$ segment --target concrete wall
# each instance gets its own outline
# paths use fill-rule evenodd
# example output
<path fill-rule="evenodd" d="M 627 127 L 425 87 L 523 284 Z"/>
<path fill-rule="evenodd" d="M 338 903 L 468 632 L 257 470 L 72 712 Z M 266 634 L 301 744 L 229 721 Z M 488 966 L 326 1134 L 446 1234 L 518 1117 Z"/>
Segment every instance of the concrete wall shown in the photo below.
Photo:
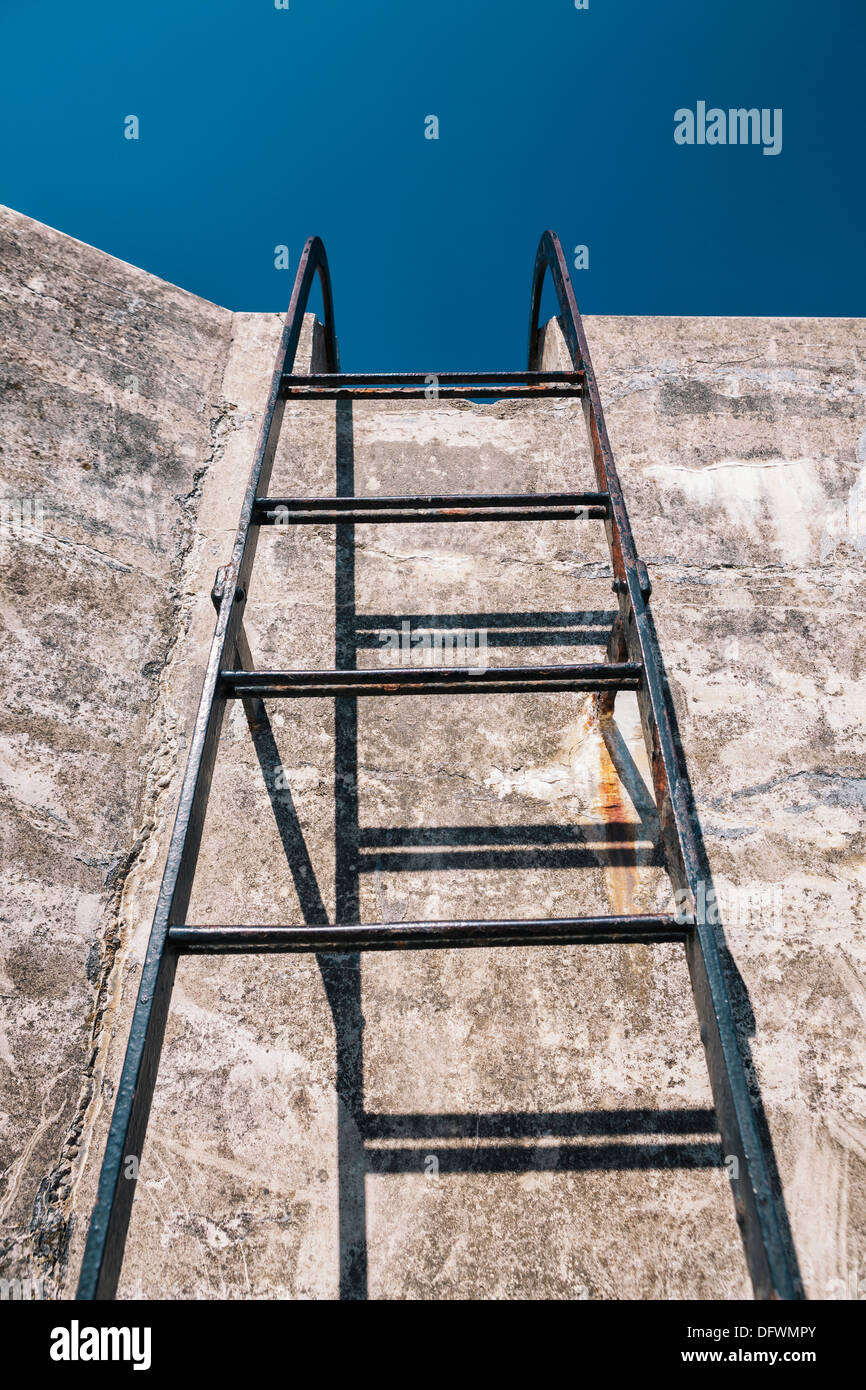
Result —
<path fill-rule="evenodd" d="M 61 1280 L 65 1269 L 71 1170 L 78 1160 L 83 1117 L 90 1098 L 95 1039 L 101 1031 L 109 978 L 119 940 L 117 906 L 126 876 L 153 828 L 151 805 L 160 781 L 182 755 L 175 712 L 160 697 L 162 671 L 190 610 L 185 580 L 202 478 L 220 449 L 232 416 L 219 388 L 231 332 L 231 314 L 11 211 L 0 212 L 0 494 L 5 500 L 0 579 L 4 664 L 0 735 L 3 859 L 2 941 L 0 947 L 0 1240 L 7 1278 L 27 1269 Z M 33 529 L 20 535 L 19 519 L 26 516 L 28 498 Z"/>
<path fill-rule="evenodd" d="M 171 1297 L 733 1297 L 749 1294 L 684 964 L 675 946 L 309 958 L 184 959 L 180 967 L 132 1223 L 122 1293 Z M 856 607 L 862 594 L 863 332 L 859 322 L 591 318 L 586 324 L 636 538 L 653 577 L 653 604 L 725 923 L 742 1042 L 760 1086 L 803 1277 L 811 1297 L 854 1297 L 866 1278 L 866 1131 L 857 1073 L 863 1050 L 863 692 Z M 21 678 L 57 694 L 16 717 L 8 795 L 43 813 L 37 872 L 23 831 L 6 852 L 13 880 L 8 1046 L 8 1265 L 47 1273 L 49 1293 L 72 1293 L 213 621 L 207 590 L 231 543 L 279 331 L 278 316 L 229 315 L 20 217 L 5 216 L 4 301 L 23 306 L 11 330 L 27 395 L 11 394 L 19 443 L 2 474 L 6 491 L 61 489 L 87 549 L 128 565 L 99 603 L 74 608 L 47 541 L 12 552 L 34 571 L 24 604 L 10 598 Z M 274 704 L 269 729 L 252 739 L 239 708 L 225 723 L 190 921 L 302 921 L 621 911 L 667 902 L 634 700 L 620 696 L 613 721 L 600 721 L 588 696 L 542 696 Z M 263 535 L 246 618 L 257 665 L 378 664 L 383 629 L 461 626 L 486 632 L 490 663 L 593 659 L 613 611 L 605 546 L 596 526 L 542 525 L 316 528 Z M 289 407 L 272 491 L 525 490 L 592 485 L 579 404 L 396 404 Z M 52 459 L 59 438 L 100 440 L 99 466 L 125 484 L 126 408 L 102 418 L 107 375 L 150 361 L 147 447 L 137 447 L 165 539 L 146 544 L 107 487 L 83 491 L 100 468 L 40 471 L 27 440 Z M 78 315 L 88 327 L 86 398 L 75 415 L 61 404 L 84 347 L 62 376 L 34 328 Z M 73 705 L 69 693 L 85 630 L 102 655 Z M 22 287 L 39 275 L 62 304 L 45 306 Z M 50 635 L 64 655 L 62 680 L 44 650 Z M 96 725 L 94 680 L 113 714 Z M 132 305 L 119 353 L 118 305 Z M 546 341 L 548 363 L 562 350 L 554 328 Z M 85 742 L 96 726 L 112 753 Z M 82 826 L 85 805 L 102 837 Z"/>

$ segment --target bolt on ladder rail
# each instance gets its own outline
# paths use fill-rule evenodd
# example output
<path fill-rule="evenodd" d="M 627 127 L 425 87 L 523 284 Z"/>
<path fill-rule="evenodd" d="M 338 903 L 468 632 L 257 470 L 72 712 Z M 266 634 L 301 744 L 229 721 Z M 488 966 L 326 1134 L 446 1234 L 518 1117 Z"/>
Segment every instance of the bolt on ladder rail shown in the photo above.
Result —
<path fill-rule="evenodd" d="M 137 1163 L 142 1151 L 179 954 L 193 952 L 358 952 L 363 950 L 556 944 L 683 942 L 724 1152 L 728 1159 L 737 1218 L 756 1298 L 802 1298 L 803 1294 L 780 1203 L 771 1182 L 772 1150 L 760 1127 L 739 1048 L 714 929 L 696 909 L 701 868 L 698 830 L 685 761 L 675 736 L 657 640 L 648 609 L 650 583 L 635 548 L 580 315 L 558 237 L 548 230 L 540 241 L 532 279 L 528 371 L 498 373 L 340 374 L 329 270 L 322 240 L 310 237 L 299 262 L 230 563 L 219 571 L 212 597 L 217 610 L 216 625 L 110 1127 L 78 1285 L 78 1299 L 112 1298 L 116 1293 L 135 1188 Z M 686 912 L 544 919 L 347 923 L 289 926 L 194 926 L 186 918 L 226 700 L 241 697 L 252 720 L 262 699 L 538 691 L 595 691 L 609 712 L 618 690 L 635 690 L 650 763 L 666 868 Z M 604 520 L 618 605 L 604 663 L 571 665 L 388 670 L 255 671 L 244 629 L 243 613 L 260 527 L 273 524 L 570 519 Z M 275 498 L 267 495 L 286 399 L 419 399 L 429 395 L 432 379 L 437 399 L 581 398 L 598 491 L 581 493 Z M 539 371 L 539 314 L 544 277 L 549 270 L 558 300 L 559 319 L 573 367 L 569 372 Z M 321 282 L 327 373 L 292 374 L 309 292 L 317 273 Z"/>

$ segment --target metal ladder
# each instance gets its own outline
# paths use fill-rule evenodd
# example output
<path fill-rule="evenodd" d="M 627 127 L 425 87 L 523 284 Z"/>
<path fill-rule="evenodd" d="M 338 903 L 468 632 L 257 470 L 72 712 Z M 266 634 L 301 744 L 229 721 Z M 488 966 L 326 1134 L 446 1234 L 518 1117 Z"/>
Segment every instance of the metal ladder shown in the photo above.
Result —
<path fill-rule="evenodd" d="M 213 597 L 218 616 L 115 1104 L 78 1286 L 78 1299 L 111 1298 L 116 1293 L 136 1182 L 127 1160 L 141 1156 L 179 954 L 194 952 L 358 952 L 363 950 L 556 944 L 683 942 L 736 1210 L 756 1298 L 803 1297 L 783 1210 L 771 1183 L 772 1151 L 761 1132 L 738 1044 L 714 928 L 705 918 L 700 839 L 685 762 L 675 736 L 657 641 L 648 608 L 651 583 L 636 553 L 580 315 L 558 238 L 548 230 L 540 241 L 533 274 L 527 372 L 360 375 L 340 374 L 328 264 L 321 240 L 308 240 L 298 267 L 230 563 L 218 572 Z M 687 908 L 683 913 L 580 917 L 566 919 L 431 921 L 282 926 L 195 926 L 186 919 L 226 701 L 241 698 L 254 725 L 264 699 L 540 691 L 593 691 L 609 713 L 618 690 L 635 690 L 652 774 L 666 869 Z M 260 527 L 270 525 L 568 519 L 604 520 L 618 605 L 603 663 L 575 665 L 368 670 L 254 671 L 242 618 Z M 419 399 L 429 395 L 434 380 L 437 399 L 581 398 L 598 491 L 577 493 L 371 497 L 269 497 L 267 493 L 286 400 Z M 570 372 L 540 372 L 538 323 L 543 282 L 549 270 L 558 300 L 559 320 L 573 365 Z M 326 374 L 292 374 L 309 292 L 318 273 L 323 297 Z"/>

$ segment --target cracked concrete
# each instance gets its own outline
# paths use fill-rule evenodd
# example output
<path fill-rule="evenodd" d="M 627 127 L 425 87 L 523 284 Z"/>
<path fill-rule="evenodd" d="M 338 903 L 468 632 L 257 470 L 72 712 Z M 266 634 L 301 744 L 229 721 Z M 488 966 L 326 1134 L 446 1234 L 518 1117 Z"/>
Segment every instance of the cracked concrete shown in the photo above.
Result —
<path fill-rule="evenodd" d="M 125 1263 L 122 1294 L 167 1297 L 742 1297 L 749 1287 L 717 1137 L 685 966 L 676 946 L 414 953 L 353 958 L 187 958 L 180 964 Z M 280 326 L 279 315 L 232 315 L 8 212 L 0 261 L 5 338 L 12 343 L 3 478 L 6 494 L 49 498 L 43 546 L 16 546 L 2 608 L 16 665 L 6 693 L 0 763 L 14 836 L 6 832 L 8 947 L 1 963 L 5 1267 L 47 1274 L 50 1295 L 72 1292 L 211 632 L 210 582 L 230 550 Z M 654 611 L 720 901 L 740 1037 L 761 1092 L 802 1274 L 810 1297 L 853 1298 L 866 1287 L 866 1123 L 861 1076 L 866 995 L 862 901 L 864 805 L 862 640 L 864 398 L 863 325 L 851 320 L 587 319 L 587 331 L 638 546 L 651 569 Z M 614 719 L 600 719 L 590 697 L 544 696 L 276 703 L 254 743 L 239 707 L 225 720 L 190 921 L 380 920 L 642 909 L 669 900 L 633 697 L 618 697 Z M 258 666 L 378 665 L 384 628 L 484 629 L 491 664 L 590 659 L 603 648 L 613 607 L 604 538 L 592 523 L 273 530 L 262 535 L 245 623 Z M 527 491 L 592 485 L 579 403 L 309 405 L 289 403 L 272 492 Z M 563 345 L 551 326 L 545 365 L 555 365 Z M 317 351 L 308 322 L 300 359 Z"/>
<path fill-rule="evenodd" d="M 116 914 L 125 878 L 152 826 L 148 813 L 165 715 L 160 698 L 160 674 L 185 621 L 184 569 L 193 540 L 202 477 L 215 456 L 212 432 L 232 315 L 5 209 L 0 216 L 0 311 L 4 348 L 2 488 L 8 498 L 37 497 L 43 502 L 44 532 L 33 544 L 4 536 L 2 616 L 7 665 L 0 738 L 4 808 L 4 972 L 11 987 L 3 998 L 2 1155 L 2 1245 L 7 1278 L 33 1271 L 51 1288 L 63 1286 L 68 1242 L 72 1167 L 78 1159 L 94 1058 L 119 939 Z"/>

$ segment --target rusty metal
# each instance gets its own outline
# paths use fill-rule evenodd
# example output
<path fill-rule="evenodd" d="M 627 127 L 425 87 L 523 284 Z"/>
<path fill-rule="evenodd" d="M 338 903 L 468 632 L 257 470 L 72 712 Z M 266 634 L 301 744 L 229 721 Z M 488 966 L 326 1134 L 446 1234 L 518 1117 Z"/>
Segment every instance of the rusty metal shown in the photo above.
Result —
<path fill-rule="evenodd" d="M 725 1154 L 734 1161 L 729 1165 L 735 1207 L 756 1297 L 794 1299 L 803 1296 L 794 1256 L 783 1229 L 783 1213 L 770 1176 L 772 1160 L 760 1130 L 740 1051 L 713 925 L 698 910 L 702 865 L 694 801 L 684 760 L 673 733 L 669 701 L 656 634 L 648 613 L 649 577 L 637 554 L 608 436 L 594 370 L 561 245 L 555 233 L 548 231 L 541 237 L 533 273 L 528 348 L 530 368 L 537 366 L 539 355 L 539 314 L 544 277 L 550 272 L 559 305 L 559 322 L 575 369 L 586 373 L 582 404 L 598 487 L 608 493 L 610 512 L 605 523 L 620 614 L 611 636 L 610 659 L 639 661 L 644 670 L 638 697 L 643 733 L 649 757 L 668 872 L 675 888 L 686 895 L 694 928 L 686 939 L 686 955 Z"/>
<path fill-rule="evenodd" d="M 397 386 L 474 383 L 537 384 L 572 384 L 584 382 L 585 374 L 582 370 L 562 371 L 526 371 L 485 372 L 471 371 L 428 373 L 317 373 L 305 374 L 285 373 L 284 384 L 291 387 L 307 385 L 326 387 L 382 386 L 389 384 Z"/>
<path fill-rule="evenodd" d="M 608 494 L 595 492 L 578 493 L 518 494 L 466 494 L 382 497 L 329 497 L 313 498 L 270 497 L 257 500 L 253 519 L 259 525 L 379 523 L 540 520 L 606 519 L 608 512 Z"/>
<path fill-rule="evenodd" d="M 432 397 L 430 388 L 423 387 L 285 387 L 282 394 L 285 398 L 329 400 L 393 400 L 402 399 L 494 401 L 513 399 L 531 399 L 541 397 L 577 398 L 583 396 L 583 388 L 577 385 L 549 385 L 542 383 L 537 385 L 492 387 L 488 386 L 468 387 L 438 387 Z"/>
<path fill-rule="evenodd" d="M 533 398 L 539 395 L 572 398 L 582 396 L 584 376 L 583 371 L 530 371 L 523 372 L 482 373 L 474 372 L 343 374 L 339 373 L 298 375 L 285 374 L 281 389 L 284 396 L 336 400 L 367 399 L 488 400 Z"/>
<path fill-rule="evenodd" d="M 524 521 L 592 519 L 604 519 L 607 513 L 603 507 L 586 508 L 578 506 L 543 508 L 520 507 L 510 508 L 456 508 L 396 510 L 387 511 L 365 506 L 344 511 L 294 512 L 287 509 L 279 514 L 268 512 L 260 524 L 283 525 L 321 525 L 382 523 L 403 524 L 421 521 L 428 522 L 451 523 L 469 521 Z"/>
<path fill-rule="evenodd" d="M 272 671 L 235 670 L 222 672 L 222 691 L 226 698 L 256 696 L 261 699 L 348 696 L 380 696 L 470 693 L 541 693 L 547 691 L 595 691 L 638 690 L 641 677 L 640 662 L 562 664 L 550 666 L 489 667 L 473 670 L 472 666 L 430 667 L 395 666 L 385 672 L 380 668 L 366 670 Z"/>
<path fill-rule="evenodd" d="M 304 248 L 287 314 L 231 560 L 219 571 L 213 592 L 217 621 L 176 817 L 118 1089 L 79 1281 L 78 1298 L 111 1298 L 116 1293 L 137 1172 L 145 1132 L 178 956 L 183 953 L 335 951 L 493 947 L 538 944 L 676 941 L 685 946 L 725 1156 L 735 1157 L 734 1196 L 756 1297 L 796 1298 L 802 1294 L 769 1175 L 770 1164 L 746 1080 L 713 929 L 697 913 L 701 864 L 699 837 L 687 772 L 673 730 L 660 656 L 648 608 L 650 577 L 636 553 L 582 325 L 559 242 L 547 231 L 536 256 L 531 299 L 529 361 L 526 373 L 340 374 L 327 260 L 321 241 L 313 237 Z M 617 690 L 636 689 L 653 779 L 666 864 L 675 888 L 684 890 L 689 908 L 677 917 L 661 914 L 552 919 L 276 926 L 194 926 L 185 922 L 226 700 L 241 697 L 253 724 L 266 698 L 504 692 L 595 690 L 601 710 L 610 713 Z M 260 526 L 361 522 L 573 519 L 580 515 L 605 523 L 617 602 L 605 663 L 532 667 L 255 672 L 242 622 Z M 402 497 L 273 498 L 266 495 L 286 400 L 407 398 L 582 398 L 598 491 L 593 493 Z M 538 371 L 538 320 L 544 276 L 551 272 L 573 370 L 567 373 Z M 327 372 L 302 375 L 291 372 L 313 276 L 321 278 Z M 717 1146 L 709 1146 L 699 1163 L 718 1163 Z M 511 1159 L 496 1153 L 491 1171 L 501 1171 Z M 607 826 L 607 836 L 628 835 L 632 828 Z M 380 1162 L 406 1162 L 385 1152 Z"/>
<path fill-rule="evenodd" d="M 116 1097 L 79 1279 L 78 1298 L 113 1298 L 119 1277 L 143 1141 L 152 1098 L 178 955 L 168 944 L 169 926 L 185 921 L 225 706 L 220 686 L 220 671 L 235 661 L 248 583 L 260 528 L 251 524 L 255 500 L 267 491 L 284 411 L 280 383 L 294 363 L 306 305 L 315 275 L 319 277 L 323 298 L 325 347 L 329 371 L 339 371 L 329 271 L 324 247 L 319 238 L 310 238 L 302 253 L 282 334 L 231 559 L 223 571 L 217 619 L 160 892 L 144 964 L 124 1062 Z"/>
<path fill-rule="evenodd" d="M 180 926 L 170 929 L 170 943 L 184 952 L 214 954 L 233 952 L 320 952 L 505 946 L 509 945 L 628 944 L 685 941 L 690 928 L 671 914 L 625 914 L 563 919 L 519 919 L 410 922 L 288 926 Z"/>

